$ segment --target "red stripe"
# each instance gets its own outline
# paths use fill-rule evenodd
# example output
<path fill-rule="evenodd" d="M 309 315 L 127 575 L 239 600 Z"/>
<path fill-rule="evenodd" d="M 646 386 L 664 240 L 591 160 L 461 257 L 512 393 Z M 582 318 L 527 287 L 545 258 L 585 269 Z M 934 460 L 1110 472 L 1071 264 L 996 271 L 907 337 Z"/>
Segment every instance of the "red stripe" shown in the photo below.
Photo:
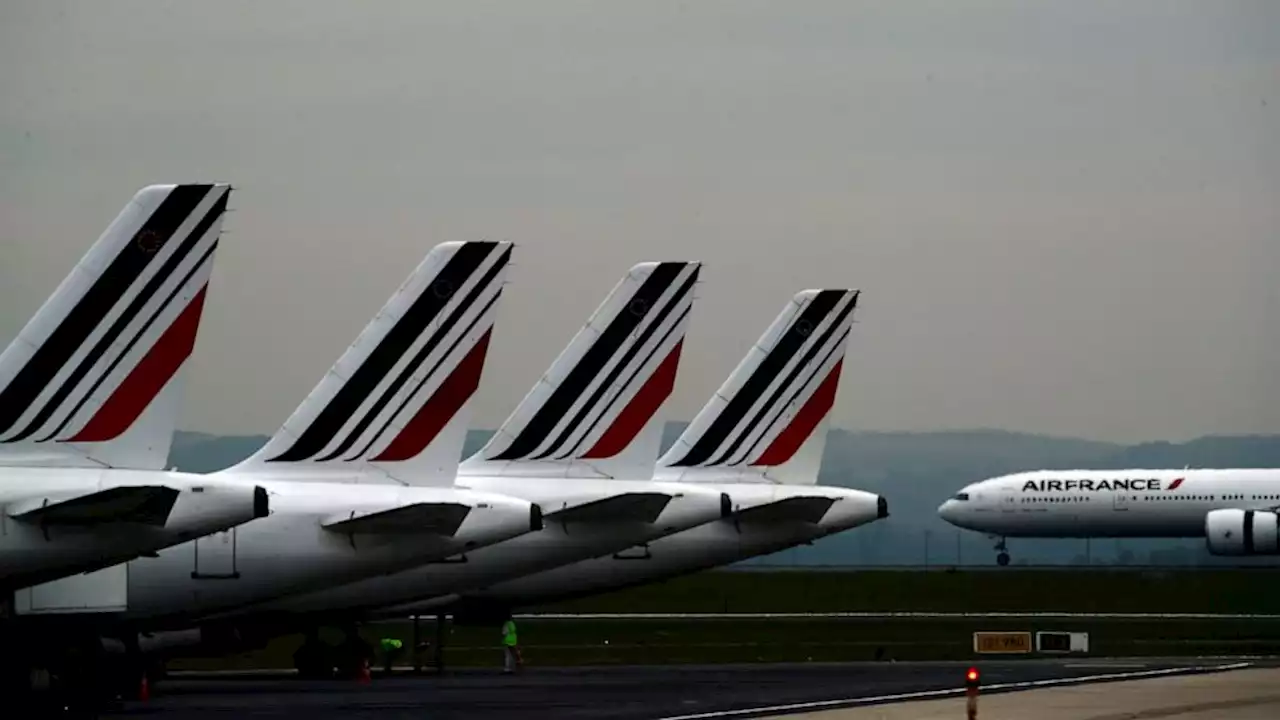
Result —
<path fill-rule="evenodd" d="M 491 327 L 453 371 L 385 449 L 370 462 L 399 462 L 409 460 L 423 451 L 437 436 L 478 388 L 482 374 L 491 333 Z"/>
<path fill-rule="evenodd" d="M 771 445 L 750 465 L 755 466 L 777 466 L 788 462 L 812 434 L 814 430 L 834 405 L 843 359 L 841 359 L 831 370 L 821 384 L 783 431 L 777 435 Z"/>
<path fill-rule="evenodd" d="M 612 424 L 581 458 L 586 459 L 600 459 L 612 457 L 626 449 L 671 394 L 675 383 L 683 341 L 680 340 L 623 410 L 618 415 Z"/>
<path fill-rule="evenodd" d="M 1178 488 L 1182 483 L 1184 479 L 1180 477 L 1174 480 L 1167 489 L 1170 490 L 1174 490 Z"/>
<path fill-rule="evenodd" d="M 207 287 L 202 288 L 182 312 L 81 430 L 65 442 L 84 443 L 105 442 L 115 439 L 129 429 L 175 374 L 193 351 Z"/>

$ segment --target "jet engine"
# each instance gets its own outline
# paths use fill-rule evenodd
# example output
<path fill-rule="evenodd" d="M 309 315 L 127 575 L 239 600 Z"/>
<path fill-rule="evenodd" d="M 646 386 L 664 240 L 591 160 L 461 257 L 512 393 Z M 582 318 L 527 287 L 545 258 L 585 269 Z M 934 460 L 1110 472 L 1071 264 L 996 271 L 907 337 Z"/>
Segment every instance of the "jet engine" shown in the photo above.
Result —
<path fill-rule="evenodd" d="M 1274 555 L 1280 554 L 1280 517 L 1274 512 L 1258 510 L 1223 509 L 1210 512 L 1206 515 L 1205 529 L 1208 548 L 1211 554 L 1222 556 Z"/>

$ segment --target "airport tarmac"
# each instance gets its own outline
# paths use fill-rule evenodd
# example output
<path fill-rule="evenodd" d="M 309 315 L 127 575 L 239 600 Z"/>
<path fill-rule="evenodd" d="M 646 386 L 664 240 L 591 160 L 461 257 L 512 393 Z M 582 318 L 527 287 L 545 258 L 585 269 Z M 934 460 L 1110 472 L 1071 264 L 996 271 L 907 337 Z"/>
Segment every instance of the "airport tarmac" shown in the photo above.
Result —
<path fill-rule="evenodd" d="M 1280 716 L 1280 668 L 1258 668 L 1200 675 L 1153 678 L 1110 683 L 1103 692 L 1087 685 L 1032 690 L 977 698 L 978 717 L 984 720 L 1023 720 L 1032 714 L 1038 720 L 1128 720 L 1166 718 L 1174 720 L 1271 720 Z M 787 715 L 785 720 L 953 720 L 964 715 L 967 700 L 963 697 Z"/>
<path fill-rule="evenodd" d="M 353 718 L 457 720 L 498 719 L 658 720 L 665 718 L 762 716 L 752 709 L 846 699 L 953 690 L 961 686 L 967 663 L 879 663 L 567 668 L 529 668 L 517 675 L 505 676 L 495 670 L 460 669 L 443 675 L 376 677 L 366 686 L 353 681 L 308 681 L 263 676 L 172 677 L 157 685 L 148 703 L 128 703 L 123 711 L 107 717 L 181 718 L 185 720 L 304 717 L 310 720 Z M 1064 680 L 1140 672 L 1166 672 L 1198 665 L 1224 665 L 1229 661 L 1072 659 L 980 662 L 984 685 Z"/>

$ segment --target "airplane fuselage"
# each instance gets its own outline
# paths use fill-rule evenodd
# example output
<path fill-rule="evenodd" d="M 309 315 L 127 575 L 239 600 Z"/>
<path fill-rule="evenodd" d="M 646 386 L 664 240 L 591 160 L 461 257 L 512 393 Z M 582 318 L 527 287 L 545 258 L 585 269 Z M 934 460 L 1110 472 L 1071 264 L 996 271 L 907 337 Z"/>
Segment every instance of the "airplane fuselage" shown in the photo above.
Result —
<path fill-rule="evenodd" d="M 230 483 L 205 476 L 174 472 L 103 469 L 29 467 L 0 469 L 0 586 L 10 588 L 25 587 L 71 575 L 100 569 L 211 533 L 226 530 L 267 513 L 267 495 L 253 483 Z M 148 488 L 175 495 L 171 507 L 163 496 L 161 509 L 122 503 L 131 498 L 105 497 L 106 492 L 132 488 Z M 58 515 L 59 504 L 93 499 L 103 498 Z M 40 514 L 45 510 L 52 511 L 49 519 Z"/>
<path fill-rule="evenodd" d="M 465 608 L 469 603 L 509 607 L 548 602 L 644 584 L 778 551 L 877 520 L 887 515 L 887 504 L 876 494 L 844 488 L 816 486 L 790 486 L 750 483 L 706 483 L 708 489 L 728 494 L 734 500 L 734 516 L 709 522 L 622 551 L 527 575 L 471 592 L 454 594 L 385 609 L 379 615 L 389 617 L 436 613 L 446 608 Z M 750 519 L 750 511 L 799 497 L 819 497 L 836 498 L 820 519 Z"/>
<path fill-rule="evenodd" d="M 422 565 L 393 574 L 376 576 L 345 585 L 331 585 L 320 592 L 286 597 L 248 611 L 329 612 L 361 611 L 443 594 L 460 592 L 619 550 L 720 518 L 728 501 L 719 491 L 697 485 L 597 479 L 459 476 L 458 487 L 518 497 L 538 504 L 546 513 L 544 528 L 465 553 L 454 561 Z M 655 520 L 614 516 L 574 519 L 567 511 L 620 496 L 626 492 L 640 495 L 661 494 L 669 498 Z"/>
<path fill-rule="evenodd" d="M 535 508 L 528 502 L 494 494 L 444 488 L 270 480 L 228 473 L 228 482 L 262 485 L 271 499 L 270 516 L 164 550 L 154 557 L 138 558 L 128 564 L 128 610 L 123 617 L 150 626 L 167 626 L 286 595 L 349 582 L 446 557 L 530 531 Z M 341 532 L 324 526 L 336 518 L 377 512 L 415 503 L 459 503 L 471 506 L 455 535 L 403 532 Z"/>
<path fill-rule="evenodd" d="M 1267 510 L 1280 506 L 1280 470 L 1270 469 L 1141 470 L 1116 470 L 1038 471 L 1005 476 L 968 485 L 938 508 L 940 517 L 958 527 L 1006 537 L 1071 538 L 1193 538 L 1206 536 L 1206 518 L 1212 511 L 1228 509 Z"/>

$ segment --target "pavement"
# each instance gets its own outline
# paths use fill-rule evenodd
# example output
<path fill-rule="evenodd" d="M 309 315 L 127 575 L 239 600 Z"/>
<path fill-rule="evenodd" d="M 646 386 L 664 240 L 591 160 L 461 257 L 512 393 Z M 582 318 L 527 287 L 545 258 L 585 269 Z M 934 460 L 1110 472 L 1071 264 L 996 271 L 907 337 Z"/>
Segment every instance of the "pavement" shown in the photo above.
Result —
<path fill-rule="evenodd" d="M 736 718 L 789 715 L 857 702 L 889 703 L 904 695 L 956 692 L 962 685 L 967 663 L 881 662 L 638 667 L 530 668 L 510 677 L 493 670 L 452 670 L 443 676 L 375 676 L 368 685 L 352 681 L 312 681 L 266 676 L 226 675 L 173 677 L 155 685 L 149 702 L 129 703 L 124 710 L 104 717 L 180 718 L 190 720 L 241 718 L 354 718 L 455 720 L 494 719 L 638 720 Z M 1187 668 L 1223 666 L 1230 660 L 1146 659 L 1131 660 L 1064 660 L 981 661 L 983 686 L 1117 679 L 1136 673 L 1173 673 Z M 919 718 L 931 700 L 912 703 L 913 710 L 903 715 L 847 715 L 851 718 Z M 938 706 L 939 717 L 963 717 L 962 700 L 949 699 Z M 981 701 L 993 708 L 1007 700 L 993 694 Z M 833 720 L 847 716 L 811 714 L 800 717 Z M 989 714 L 984 706 L 982 720 L 1007 716 Z M 1192 681 L 1184 677 L 1170 679 L 1175 683 Z M 1236 717 L 1219 714 L 1211 716 L 1223 720 Z M 1037 711 L 1036 720 L 1052 720 Z M 1021 691 L 1009 699 L 1028 696 Z"/>
<path fill-rule="evenodd" d="M 1032 690 L 977 698 L 977 716 L 983 720 L 1021 720 L 1033 716 L 1038 720 L 1126 720 L 1166 718 L 1174 720 L 1271 720 L 1280 716 L 1280 669 L 1264 668 L 1198 675 L 1142 679 L 1108 684 L 1104 692 L 1090 685 Z M 963 698 L 944 699 L 787 715 L 787 720 L 952 720 L 965 716 L 967 700 Z"/>

